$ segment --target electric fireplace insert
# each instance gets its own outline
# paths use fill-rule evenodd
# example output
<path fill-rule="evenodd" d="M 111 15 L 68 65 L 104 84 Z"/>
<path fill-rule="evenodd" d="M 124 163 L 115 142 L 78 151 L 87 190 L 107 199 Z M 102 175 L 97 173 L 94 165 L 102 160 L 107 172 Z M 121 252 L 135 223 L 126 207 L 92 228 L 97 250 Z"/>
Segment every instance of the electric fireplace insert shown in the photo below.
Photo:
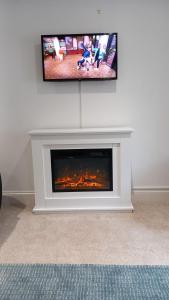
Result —
<path fill-rule="evenodd" d="M 69 192 L 92 191 L 113 191 L 113 177 L 112 152 L 112 148 L 108 148 L 102 149 L 98 148 L 96 149 L 65 149 L 60 150 L 54 149 L 50 150 L 51 158 L 52 185 L 52 192 Z"/>

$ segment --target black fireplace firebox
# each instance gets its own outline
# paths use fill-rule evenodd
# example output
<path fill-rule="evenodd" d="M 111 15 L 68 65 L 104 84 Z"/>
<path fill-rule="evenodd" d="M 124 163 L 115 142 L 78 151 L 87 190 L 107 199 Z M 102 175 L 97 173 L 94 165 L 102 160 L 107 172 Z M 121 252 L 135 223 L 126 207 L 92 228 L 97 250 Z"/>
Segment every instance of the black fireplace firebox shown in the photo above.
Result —
<path fill-rule="evenodd" d="M 113 191 L 113 180 L 112 149 L 110 148 L 103 149 L 97 148 L 99 149 L 70 149 L 58 150 L 54 149 L 50 150 L 51 154 L 51 160 L 52 182 L 52 192 L 69 192 L 92 191 Z"/>

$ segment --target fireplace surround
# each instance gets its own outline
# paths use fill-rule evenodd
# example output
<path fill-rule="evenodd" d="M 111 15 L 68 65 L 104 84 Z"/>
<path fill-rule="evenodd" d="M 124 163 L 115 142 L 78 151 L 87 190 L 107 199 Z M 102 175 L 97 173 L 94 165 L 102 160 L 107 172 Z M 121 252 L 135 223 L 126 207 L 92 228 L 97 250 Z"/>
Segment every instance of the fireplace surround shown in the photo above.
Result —
<path fill-rule="evenodd" d="M 48 129 L 34 130 L 29 132 L 32 142 L 33 166 L 34 173 L 35 195 L 35 206 L 32 211 L 36 213 L 79 210 L 133 210 L 131 199 L 131 177 L 130 154 L 130 139 L 133 128 L 125 127 L 114 127 L 112 128 Z"/>

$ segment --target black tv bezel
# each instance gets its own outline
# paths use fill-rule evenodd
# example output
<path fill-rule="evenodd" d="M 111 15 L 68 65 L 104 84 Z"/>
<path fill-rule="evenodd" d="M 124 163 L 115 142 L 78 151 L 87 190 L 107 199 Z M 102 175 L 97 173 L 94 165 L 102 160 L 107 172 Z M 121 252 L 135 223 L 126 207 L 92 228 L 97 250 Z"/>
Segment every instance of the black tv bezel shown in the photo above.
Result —
<path fill-rule="evenodd" d="M 43 81 L 48 82 L 55 82 L 72 81 L 94 81 L 117 80 L 118 78 L 118 33 L 116 32 L 102 33 L 102 32 L 100 33 L 86 33 L 68 34 L 70 33 L 62 34 L 45 34 L 41 35 L 41 47 L 42 63 Z M 110 78 L 111 77 L 97 78 L 73 78 L 67 79 L 69 78 L 59 79 L 46 79 L 45 76 L 44 60 L 43 49 L 43 38 L 48 37 L 56 37 L 56 36 L 60 38 L 67 36 L 71 36 L 73 37 L 77 36 L 94 35 L 108 35 L 112 34 L 116 34 L 116 54 L 117 64 L 116 77 Z"/>

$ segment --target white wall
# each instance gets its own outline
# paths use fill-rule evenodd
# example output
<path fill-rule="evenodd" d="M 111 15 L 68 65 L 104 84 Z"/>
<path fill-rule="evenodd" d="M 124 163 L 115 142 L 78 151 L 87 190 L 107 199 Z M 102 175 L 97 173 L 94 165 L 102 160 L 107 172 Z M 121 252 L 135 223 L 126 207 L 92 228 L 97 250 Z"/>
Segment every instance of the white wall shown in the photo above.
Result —
<path fill-rule="evenodd" d="M 0 0 L 0 35 L 1 41 L 0 54 L 0 168 L 3 179 L 4 190 L 28 191 L 33 190 L 33 181 L 30 139 L 27 134 L 29 130 L 40 128 L 57 128 L 80 127 L 80 107 L 79 82 L 48 83 L 42 82 L 40 38 L 40 34 L 65 33 L 101 32 L 118 32 L 119 38 L 119 80 L 111 82 L 82 82 L 82 126 L 87 127 L 97 127 L 117 125 L 131 125 L 135 130 L 132 140 L 132 169 L 134 186 L 169 186 L 169 140 L 168 136 L 169 122 L 169 37 L 169 7 L 168 0 L 130 0 L 126 1 L 120 0 L 93 1 L 71 0 L 47 0 Z M 102 14 L 96 13 L 99 8 Z"/>

